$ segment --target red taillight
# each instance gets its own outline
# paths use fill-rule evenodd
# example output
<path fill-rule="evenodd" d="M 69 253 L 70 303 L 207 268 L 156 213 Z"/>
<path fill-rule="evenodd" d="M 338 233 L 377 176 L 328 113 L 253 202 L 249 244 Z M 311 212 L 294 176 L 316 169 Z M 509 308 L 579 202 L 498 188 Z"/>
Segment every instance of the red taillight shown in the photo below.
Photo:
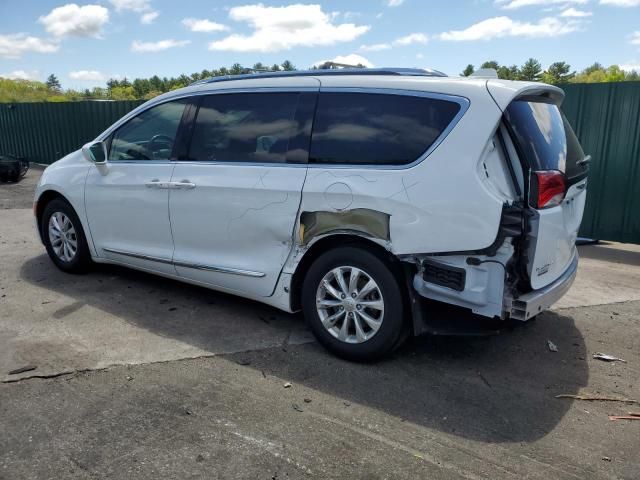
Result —
<path fill-rule="evenodd" d="M 566 193 L 566 183 L 564 174 L 559 171 L 539 171 L 533 172 L 534 180 L 532 187 L 532 198 L 536 203 L 535 208 L 541 209 L 555 206 L 560 204 L 564 198 Z"/>

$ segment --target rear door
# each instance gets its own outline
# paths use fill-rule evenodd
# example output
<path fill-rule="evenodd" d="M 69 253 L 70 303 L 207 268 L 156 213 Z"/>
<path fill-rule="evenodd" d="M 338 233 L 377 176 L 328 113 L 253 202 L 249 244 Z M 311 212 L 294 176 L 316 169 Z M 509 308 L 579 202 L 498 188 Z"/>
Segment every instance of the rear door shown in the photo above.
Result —
<path fill-rule="evenodd" d="M 584 210 L 589 159 L 585 155 L 570 125 L 555 103 L 547 98 L 530 97 L 514 100 L 507 108 L 505 112 L 507 126 L 528 178 L 526 187 L 530 212 L 529 225 L 530 229 L 527 247 L 526 267 L 532 289 L 539 289 L 553 282 L 565 272 L 576 254 L 575 244 Z"/>
<path fill-rule="evenodd" d="M 203 96 L 199 99 L 188 153 L 175 166 L 171 182 L 184 187 L 171 190 L 169 204 L 171 225 L 175 247 L 173 261 L 180 276 L 225 290 L 257 296 L 271 296 L 283 266 L 292 247 L 293 234 L 301 199 L 301 194 L 306 175 L 309 143 L 317 88 L 287 91 L 223 92 Z"/>

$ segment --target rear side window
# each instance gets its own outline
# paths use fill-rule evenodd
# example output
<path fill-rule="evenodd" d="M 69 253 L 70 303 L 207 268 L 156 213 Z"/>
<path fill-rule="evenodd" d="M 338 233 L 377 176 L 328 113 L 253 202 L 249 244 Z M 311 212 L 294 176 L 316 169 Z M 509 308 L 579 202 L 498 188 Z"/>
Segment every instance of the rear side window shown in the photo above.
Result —
<path fill-rule="evenodd" d="M 457 102 L 425 97 L 370 93 L 321 93 L 314 123 L 310 156 L 310 163 L 343 164 L 402 165 L 415 161 L 430 147 L 449 125 L 459 112 L 461 107 Z"/>
<path fill-rule="evenodd" d="M 285 162 L 290 140 L 296 132 L 298 124 L 295 117 L 299 93 L 239 93 L 210 95 L 203 98 L 198 110 L 188 157 L 192 160 L 205 161 L 278 163 Z"/>
<path fill-rule="evenodd" d="M 585 155 L 576 136 L 564 115 L 555 104 L 517 100 L 510 104 L 506 111 L 506 116 L 515 137 L 517 143 L 530 167 L 534 170 L 558 170 L 566 174 L 567 178 L 573 178 L 586 173 L 586 163 L 582 167 L 578 162 L 584 159 Z"/>

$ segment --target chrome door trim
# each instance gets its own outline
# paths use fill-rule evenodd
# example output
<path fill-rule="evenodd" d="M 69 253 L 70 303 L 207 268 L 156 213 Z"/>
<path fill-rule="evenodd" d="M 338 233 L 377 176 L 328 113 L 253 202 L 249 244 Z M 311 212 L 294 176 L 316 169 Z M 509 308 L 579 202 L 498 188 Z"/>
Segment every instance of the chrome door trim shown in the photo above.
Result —
<path fill-rule="evenodd" d="M 177 267 L 182 267 L 201 270 L 245 276 L 256 278 L 262 278 L 266 276 L 264 272 L 251 271 L 233 268 L 208 265 L 189 263 L 191 262 L 173 261 L 169 259 L 119 250 L 110 248 L 103 247 L 103 250 L 107 252 L 130 257 L 166 264 L 172 264 Z"/>
<path fill-rule="evenodd" d="M 171 259 L 167 259 L 159 257 L 150 256 L 150 255 L 134 253 L 115 249 L 103 247 L 102 249 L 107 252 L 139 259 L 152 261 L 160 263 L 169 264 L 173 263 Z"/>
<path fill-rule="evenodd" d="M 208 265 L 189 263 L 191 262 L 175 261 L 172 263 L 177 267 L 182 267 L 200 270 L 222 273 L 238 275 L 251 277 L 256 278 L 262 278 L 266 276 L 264 272 L 251 271 L 240 269 Z"/>

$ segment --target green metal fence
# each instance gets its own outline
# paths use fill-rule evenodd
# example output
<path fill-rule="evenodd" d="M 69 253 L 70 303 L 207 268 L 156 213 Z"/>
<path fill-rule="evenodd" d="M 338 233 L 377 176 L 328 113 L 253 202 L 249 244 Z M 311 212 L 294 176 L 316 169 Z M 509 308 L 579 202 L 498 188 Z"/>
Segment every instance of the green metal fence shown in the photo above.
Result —
<path fill-rule="evenodd" d="M 0 154 L 11 154 L 25 158 L 32 162 L 48 164 L 77 149 L 92 139 L 125 114 L 143 102 L 139 101 L 120 101 L 116 102 L 98 101 L 87 101 L 85 102 L 0 104 Z"/>
<path fill-rule="evenodd" d="M 566 97 L 562 108 L 577 134 L 586 153 L 592 156 L 586 208 L 580 233 L 584 237 L 640 244 L 640 82 L 612 83 L 563 85 Z"/>
<path fill-rule="evenodd" d="M 592 155 L 587 204 L 580 234 L 587 237 L 625 242 L 640 243 L 640 149 L 640 81 L 596 84 L 571 84 L 563 86 L 566 96 L 563 109 L 574 128 L 586 152 Z M 107 127 L 142 102 L 138 101 L 115 102 L 34 103 L 28 104 L 0 104 L 0 154 L 13 154 L 26 158 L 32 162 L 49 164 L 94 138 Z"/>

